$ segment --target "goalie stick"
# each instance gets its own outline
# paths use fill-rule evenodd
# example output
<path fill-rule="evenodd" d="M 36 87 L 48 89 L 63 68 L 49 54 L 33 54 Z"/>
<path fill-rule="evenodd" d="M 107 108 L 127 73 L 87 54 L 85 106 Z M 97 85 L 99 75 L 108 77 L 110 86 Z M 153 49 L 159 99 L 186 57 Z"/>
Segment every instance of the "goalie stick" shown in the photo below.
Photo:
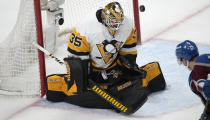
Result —
<path fill-rule="evenodd" d="M 41 46 L 34 42 L 33 41 L 33 45 L 41 51 L 47 55 L 52 58 L 57 62 L 62 65 L 64 64 L 64 63 L 52 54 Z"/>
<path fill-rule="evenodd" d="M 89 79 L 90 86 L 92 91 L 95 93 L 110 104 L 115 108 L 116 108 L 117 111 L 121 111 L 123 113 L 127 115 L 129 115 L 135 112 L 143 105 L 141 100 L 138 104 L 139 105 L 133 106 L 128 106 L 124 104 L 119 100 L 110 94 L 98 85 L 93 81 Z M 45 49 L 41 46 L 34 42 L 33 41 L 33 45 L 38 49 L 47 55 L 52 58 L 57 62 L 62 65 L 64 65 L 64 62 L 60 60 L 51 53 Z M 146 99 L 142 102 L 144 103 L 146 100 Z"/>

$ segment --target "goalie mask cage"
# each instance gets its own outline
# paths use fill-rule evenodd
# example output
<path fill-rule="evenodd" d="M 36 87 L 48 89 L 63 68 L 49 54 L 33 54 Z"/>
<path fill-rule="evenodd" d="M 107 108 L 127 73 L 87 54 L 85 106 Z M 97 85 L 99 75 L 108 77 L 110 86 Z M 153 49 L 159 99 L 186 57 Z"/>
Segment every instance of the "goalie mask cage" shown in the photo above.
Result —
<path fill-rule="evenodd" d="M 0 57 L 1 55 L 0 64 L 0 94 L 12 95 L 29 96 L 44 96 L 46 91 L 46 81 L 45 64 L 45 58 L 44 54 L 35 48 L 32 43 L 35 42 L 42 46 L 49 44 L 43 40 L 43 31 L 42 27 L 45 26 L 45 22 L 41 13 L 46 12 L 40 10 L 40 5 L 43 0 L 21 0 L 17 19 L 15 25 L 12 30 L 4 41 L 0 43 Z M 104 7 L 108 3 L 112 1 L 117 1 L 121 4 L 124 11 L 125 15 L 132 17 L 134 19 L 137 31 L 138 40 L 140 40 L 140 26 L 139 17 L 138 0 L 65 0 L 65 3 L 59 7 L 64 8 L 64 17 L 65 23 L 60 27 L 61 29 L 68 28 L 72 28 L 82 19 L 88 14 L 92 12 L 95 15 L 96 10 Z"/>

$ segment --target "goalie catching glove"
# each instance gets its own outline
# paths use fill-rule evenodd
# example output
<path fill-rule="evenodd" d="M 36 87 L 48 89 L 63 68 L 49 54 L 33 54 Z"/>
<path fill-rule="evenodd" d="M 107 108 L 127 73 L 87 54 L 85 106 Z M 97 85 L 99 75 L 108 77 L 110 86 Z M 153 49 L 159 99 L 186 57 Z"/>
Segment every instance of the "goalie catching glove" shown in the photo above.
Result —
<path fill-rule="evenodd" d="M 132 73 L 131 77 L 133 74 L 134 76 L 137 75 L 140 77 L 137 79 L 144 79 L 145 78 L 147 73 L 146 72 L 146 71 L 138 67 L 138 65 L 132 61 L 127 58 L 129 57 L 124 56 L 120 56 L 119 60 L 121 65 L 128 69 L 130 73 Z"/>
<path fill-rule="evenodd" d="M 142 82 L 142 87 L 144 87 L 148 88 L 149 92 L 150 93 L 162 90 L 164 90 L 166 86 L 166 83 L 159 64 L 158 62 L 152 62 L 140 67 L 139 68 L 135 61 L 131 59 L 133 57 L 125 56 L 120 56 L 119 61 L 118 63 L 122 66 L 123 66 L 128 69 L 128 72 L 132 74 L 130 75 L 133 76 L 140 75 L 139 78 Z"/>

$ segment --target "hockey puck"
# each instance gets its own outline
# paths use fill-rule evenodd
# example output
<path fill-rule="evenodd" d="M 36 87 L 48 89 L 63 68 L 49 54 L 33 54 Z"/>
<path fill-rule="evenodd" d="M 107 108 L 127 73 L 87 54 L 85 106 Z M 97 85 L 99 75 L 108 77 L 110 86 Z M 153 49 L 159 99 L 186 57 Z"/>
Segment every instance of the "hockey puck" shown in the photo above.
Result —
<path fill-rule="evenodd" d="M 139 10 L 140 8 L 140 12 L 144 12 L 145 10 L 145 6 L 144 5 L 140 5 Z"/>

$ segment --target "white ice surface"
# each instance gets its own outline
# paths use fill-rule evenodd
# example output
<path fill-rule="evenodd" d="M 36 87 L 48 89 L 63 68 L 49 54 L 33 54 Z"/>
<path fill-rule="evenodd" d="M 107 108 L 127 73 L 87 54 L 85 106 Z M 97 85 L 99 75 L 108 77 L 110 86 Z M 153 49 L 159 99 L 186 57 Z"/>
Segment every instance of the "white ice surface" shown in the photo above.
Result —
<path fill-rule="evenodd" d="M 167 90 L 153 94 L 149 98 L 147 103 L 132 116 L 126 116 L 119 114 L 117 114 L 109 110 L 89 109 L 63 103 L 53 104 L 42 99 L 36 98 L 24 98 L 16 97 L 0 96 L 0 120 L 4 120 L 8 119 L 15 120 L 90 120 L 140 120 L 197 120 L 202 112 L 203 106 L 200 102 L 199 98 L 191 92 L 188 86 L 188 77 L 189 71 L 182 66 L 178 66 L 175 59 L 174 52 L 177 41 L 182 41 L 188 39 L 195 41 L 198 45 L 200 53 L 210 53 L 210 1 L 208 0 L 140 0 L 140 4 L 144 4 L 146 8 L 145 12 L 141 13 L 141 30 L 143 45 L 139 47 L 137 62 L 140 66 L 150 62 L 157 61 L 159 62 L 163 73 L 167 83 Z M 4 39 L 9 33 L 15 23 L 19 1 L 20 0 L 0 0 L 0 12 L 1 16 L 0 23 L 0 30 L 1 32 L 0 41 Z M 56 62 L 47 59 L 48 74 L 52 74 L 55 70 L 59 73 L 65 72 Z M 65 44 L 60 43 L 56 55 L 61 58 L 66 55 L 64 52 L 66 48 Z"/>

